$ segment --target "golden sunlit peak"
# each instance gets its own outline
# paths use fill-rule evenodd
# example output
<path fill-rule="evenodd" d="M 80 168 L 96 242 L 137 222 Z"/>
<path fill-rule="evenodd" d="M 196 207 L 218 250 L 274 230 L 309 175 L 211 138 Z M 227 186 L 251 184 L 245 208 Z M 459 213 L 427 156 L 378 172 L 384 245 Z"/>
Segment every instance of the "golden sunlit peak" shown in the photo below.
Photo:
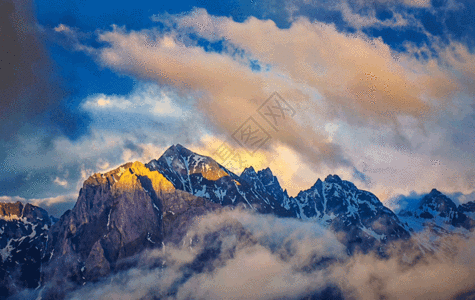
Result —
<path fill-rule="evenodd" d="M 163 191 L 169 191 L 174 190 L 173 184 L 165 178 L 162 174 L 157 171 L 152 171 L 147 168 L 143 163 L 136 161 L 130 167 L 126 169 L 121 167 L 120 171 L 121 175 L 119 180 L 117 184 L 121 187 L 128 187 L 130 188 L 139 185 L 141 186 L 140 182 L 139 177 L 146 177 L 151 181 L 153 188 L 156 192 Z"/>

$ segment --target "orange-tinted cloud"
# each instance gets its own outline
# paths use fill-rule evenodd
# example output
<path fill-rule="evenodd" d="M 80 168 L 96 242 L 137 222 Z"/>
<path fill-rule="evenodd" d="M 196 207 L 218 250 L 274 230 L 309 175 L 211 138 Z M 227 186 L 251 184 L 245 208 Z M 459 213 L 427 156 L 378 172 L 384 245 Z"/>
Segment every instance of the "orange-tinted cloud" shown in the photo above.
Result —
<path fill-rule="evenodd" d="M 120 28 L 101 33 L 100 40 L 109 43 L 108 47 L 98 49 L 99 61 L 115 70 L 145 80 L 151 80 L 176 90 L 182 97 L 178 102 L 190 99 L 196 110 L 204 116 L 202 127 L 211 129 L 218 139 L 233 141 L 229 136 L 250 116 L 258 117 L 255 110 L 273 91 L 278 91 L 297 111 L 295 118 L 286 120 L 285 129 L 275 133 L 262 118 L 257 120 L 272 134 L 272 147 L 261 150 L 266 152 L 279 147 L 298 154 L 300 163 L 310 165 L 313 172 L 312 181 L 323 172 L 341 172 L 362 160 L 375 161 L 374 152 L 409 150 L 413 161 L 425 160 L 435 148 L 442 146 L 443 141 L 422 146 L 432 134 L 428 128 L 437 128 L 436 121 L 447 108 L 453 107 L 455 97 L 469 89 L 463 78 L 452 71 L 469 72 L 458 63 L 458 69 L 431 56 L 427 59 L 416 59 L 415 53 L 427 52 L 426 47 L 408 46 L 408 53 L 396 53 L 380 39 L 370 38 L 362 33 L 350 34 L 340 32 L 333 26 L 301 18 L 294 21 L 289 28 L 279 28 L 273 21 L 251 18 L 241 23 L 225 17 L 216 17 L 199 8 L 189 14 L 176 16 L 155 16 L 156 20 L 172 26 L 166 35 L 154 30 L 130 31 Z M 379 185 L 380 194 L 390 195 L 396 182 L 408 182 L 406 175 L 402 175 L 407 166 L 399 167 L 396 159 L 386 163 L 390 169 L 398 170 L 398 174 L 373 174 L 375 181 L 388 185 L 384 189 Z M 383 143 L 365 137 L 365 145 L 354 147 L 345 141 L 358 129 L 380 132 Z M 191 33 L 197 34 L 212 42 L 221 41 L 224 46 L 222 52 L 207 51 L 186 36 Z M 433 176 L 411 182 L 420 191 L 443 181 L 444 176 Z M 334 139 L 325 128 L 330 123 L 347 125 L 339 128 Z M 254 71 L 249 65 L 249 59 L 255 59 L 262 66 L 261 71 Z M 300 189 L 309 186 L 296 177 Z M 377 151 L 367 151 L 369 142 Z M 288 174 L 277 174 L 290 182 Z M 414 147 L 418 147 L 422 153 L 414 153 Z M 447 54 L 446 61 L 456 60 Z M 421 172 L 412 172 L 413 178 Z M 467 52 L 466 61 L 472 57 Z M 344 179 L 351 180 L 351 175 Z"/>
<path fill-rule="evenodd" d="M 308 108 L 310 100 L 308 95 L 295 88 L 289 80 L 270 72 L 262 73 L 254 72 L 245 64 L 229 55 L 205 51 L 203 48 L 177 41 L 176 36 L 168 35 L 152 40 L 148 37 L 154 32 L 128 32 L 117 28 L 113 31 L 101 34 L 100 39 L 109 43 L 110 47 L 102 49 L 100 56 L 101 62 L 120 72 L 126 73 L 145 80 L 153 80 L 160 84 L 173 87 L 186 95 L 190 95 L 196 98 L 195 108 L 206 116 L 209 123 L 202 125 L 211 127 L 221 134 L 231 135 L 249 116 L 256 113 L 257 108 L 272 92 L 277 91 L 298 109 L 300 104 Z M 324 162 L 334 165 L 350 164 L 338 146 L 327 141 L 326 133 L 310 125 L 315 120 L 311 119 L 302 119 L 300 124 L 291 119 L 286 120 L 286 129 L 278 133 L 273 132 L 272 137 L 298 151 L 317 164 Z M 265 122 L 261 119 L 262 126 L 267 126 Z M 273 130 L 269 126 L 266 130 Z"/>
<path fill-rule="evenodd" d="M 280 29 L 271 20 L 260 20 L 251 17 L 243 23 L 235 22 L 228 18 L 210 16 L 205 10 L 196 10 L 188 15 L 177 17 L 173 20 L 185 30 L 191 28 L 206 38 L 213 40 L 222 39 L 247 51 L 262 63 L 271 65 L 297 83 L 303 83 L 314 88 L 325 97 L 335 114 L 343 113 L 343 117 L 350 122 L 378 123 L 395 122 L 397 116 L 402 114 L 424 119 L 431 111 L 431 106 L 424 100 L 424 96 L 439 98 L 456 92 L 459 87 L 450 76 L 438 69 L 437 65 L 411 61 L 416 66 L 405 66 L 405 57 L 398 57 L 381 39 L 371 39 L 362 34 L 351 35 L 338 32 L 334 26 L 316 22 L 311 23 L 307 18 L 301 18 L 293 22 L 289 29 Z M 437 76 L 431 76 L 435 70 Z"/>

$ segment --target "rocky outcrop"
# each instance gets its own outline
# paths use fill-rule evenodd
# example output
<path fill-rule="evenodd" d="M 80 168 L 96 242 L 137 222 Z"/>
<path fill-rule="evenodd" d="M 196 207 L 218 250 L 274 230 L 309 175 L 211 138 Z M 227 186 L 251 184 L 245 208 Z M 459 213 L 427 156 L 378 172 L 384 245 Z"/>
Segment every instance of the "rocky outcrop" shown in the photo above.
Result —
<path fill-rule="evenodd" d="M 45 248 L 48 241 L 47 233 L 51 225 L 51 221 L 47 212 L 43 209 L 33 205 L 17 202 L 15 203 L 0 203 L 0 299 L 16 293 L 20 290 L 26 288 L 37 288 L 40 284 L 40 272 L 42 263 L 45 253 Z"/>
<path fill-rule="evenodd" d="M 467 218 L 467 220 L 463 222 L 463 226 L 472 230 L 475 228 L 475 202 L 471 201 L 468 202 L 463 204 L 461 204 L 458 208 L 459 214 L 464 214 Z"/>
<path fill-rule="evenodd" d="M 271 208 L 271 212 L 276 215 L 283 217 L 298 217 L 298 208 L 294 201 L 293 203 L 285 190 L 283 190 L 277 179 L 269 168 L 256 172 L 252 166 L 244 170 L 240 176 L 240 182 L 246 184 L 250 190 L 253 190 L 255 194 L 259 195 Z"/>

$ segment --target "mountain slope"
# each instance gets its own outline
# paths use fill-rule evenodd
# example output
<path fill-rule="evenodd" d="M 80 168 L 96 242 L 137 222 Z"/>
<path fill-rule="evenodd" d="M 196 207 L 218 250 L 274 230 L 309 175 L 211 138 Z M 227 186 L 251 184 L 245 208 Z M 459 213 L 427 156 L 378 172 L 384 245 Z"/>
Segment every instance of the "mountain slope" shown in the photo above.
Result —
<path fill-rule="evenodd" d="M 383 205 L 373 193 L 357 189 L 355 185 L 350 182 L 342 180 L 336 175 L 330 175 L 323 181 L 319 180 L 309 189 L 301 192 L 293 199 L 298 205 L 300 218 L 313 220 L 338 232 L 343 232 L 347 234 L 343 242 L 352 250 L 357 247 L 364 251 L 388 242 L 400 239 L 408 239 L 410 235 L 398 218 L 391 210 Z"/>
<path fill-rule="evenodd" d="M 40 273 L 45 250 L 48 240 L 47 234 L 51 224 L 51 220 L 47 212 L 43 209 L 30 204 L 23 205 L 20 201 L 15 203 L 0 203 L 0 298 L 13 294 L 24 288 L 35 288 L 39 286 L 40 282 Z"/>
<path fill-rule="evenodd" d="M 266 195 L 261 194 L 238 176 L 228 170 L 209 157 L 198 155 L 178 144 L 170 147 L 158 160 L 153 160 L 145 166 L 151 170 L 159 172 L 173 184 L 175 188 L 197 196 L 206 198 L 217 204 L 226 205 L 236 205 L 240 203 L 247 207 L 262 213 L 268 213 L 272 212 L 270 201 Z"/>
<path fill-rule="evenodd" d="M 412 209 L 401 210 L 398 214 L 405 222 L 411 223 L 416 231 L 420 231 L 429 226 L 433 228 L 439 228 L 447 230 L 452 230 L 456 228 L 468 230 L 472 229 L 474 225 L 474 220 L 469 215 L 471 214 L 472 206 L 470 203 L 465 204 L 458 207 L 451 199 L 434 188 L 430 193 L 426 195 L 421 199 L 416 207 Z"/>
<path fill-rule="evenodd" d="M 398 212 L 398 216 L 403 223 L 405 228 L 412 233 L 415 240 L 419 244 L 419 248 L 423 253 L 428 252 L 434 253 L 443 251 L 447 253 L 452 252 L 453 245 L 450 243 L 450 239 L 444 239 L 450 236 L 468 237 L 475 226 L 472 211 L 475 205 L 471 202 L 458 206 L 447 196 L 435 189 L 418 200 L 413 200 L 411 206 Z"/>
<path fill-rule="evenodd" d="M 255 194 L 259 195 L 265 202 L 271 206 L 272 212 L 274 214 L 283 217 L 298 217 L 298 209 L 295 203 L 291 202 L 291 198 L 288 196 L 287 191 L 284 191 L 280 185 L 277 179 L 269 168 L 261 170 L 256 173 L 253 167 L 249 167 L 244 170 L 240 176 L 240 181 L 245 183 L 253 190 Z"/>

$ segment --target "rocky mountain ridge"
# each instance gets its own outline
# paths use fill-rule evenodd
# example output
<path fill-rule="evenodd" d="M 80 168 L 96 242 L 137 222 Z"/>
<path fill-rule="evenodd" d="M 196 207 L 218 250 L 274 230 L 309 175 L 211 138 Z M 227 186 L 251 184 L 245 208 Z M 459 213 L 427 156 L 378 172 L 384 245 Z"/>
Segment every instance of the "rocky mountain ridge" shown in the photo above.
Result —
<path fill-rule="evenodd" d="M 350 253 L 357 248 L 361 250 L 366 250 L 378 244 L 397 239 L 407 239 L 410 235 L 394 213 L 386 207 L 370 192 L 358 190 L 355 185 L 350 182 L 341 180 L 337 175 L 330 175 L 323 181 L 319 180 L 309 189 L 301 192 L 295 197 L 289 197 L 269 168 L 257 172 L 251 167 L 244 170 L 240 176 L 231 172 L 211 159 L 194 153 L 180 145 L 174 145 L 167 150 L 160 159 L 152 161 L 146 165 L 149 169 L 158 171 L 174 184 L 175 188 L 183 190 L 193 195 L 206 198 L 215 203 L 222 205 L 235 205 L 239 202 L 260 213 L 272 213 L 280 217 L 291 217 L 306 220 L 313 220 L 338 232 L 345 232 L 347 237 L 343 242 L 349 247 Z"/>
<path fill-rule="evenodd" d="M 1 221 L 8 225 L 1 226 L 0 253 L 4 258 L 22 245 L 28 245 L 27 250 L 38 249 L 38 253 L 30 265 L 38 268 L 33 281 L 15 285 L 14 281 L 23 280 L 26 269 L 22 269 L 4 286 L 5 294 L 13 294 L 21 288 L 44 288 L 52 282 L 64 288 L 58 292 L 49 286 L 42 299 L 60 299 L 74 286 L 96 281 L 110 274 L 130 267 L 130 258 L 148 249 L 160 248 L 169 243 L 180 243 L 195 219 L 212 211 L 239 207 L 263 214 L 271 214 L 284 218 L 294 218 L 318 223 L 338 234 L 339 241 L 348 248 L 348 253 L 374 251 L 384 256 L 386 246 L 397 240 L 407 241 L 416 232 L 427 226 L 430 216 L 439 222 L 467 231 L 473 228 L 472 216 L 475 212 L 475 203 L 468 203 L 457 208 L 451 200 L 436 190 L 424 197 L 416 211 L 402 211 L 397 215 L 383 205 L 375 195 L 367 191 L 359 190 L 354 184 L 335 175 L 328 175 L 323 182 L 319 178 L 313 186 L 291 198 L 268 168 L 257 172 L 251 167 L 244 170 L 240 176 L 229 171 L 211 158 L 194 153 L 180 145 L 173 145 L 159 158 L 144 165 L 140 162 L 128 163 L 104 174 L 98 173 L 89 177 L 84 183 L 74 208 L 65 212 L 53 226 L 45 211 L 27 204 L 6 205 L 0 206 Z M 5 260 L 0 271 L 6 279 L 6 270 L 24 257 L 12 256 Z M 12 228 L 21 226 L 25 229 L 13 232 Z M 243 235 L 242 228 L 233 228 Z M 206 259 L 210 259 L 209 254 L 203 254 Z M 11 228 L 8 233 L 2 228 Z"/>

